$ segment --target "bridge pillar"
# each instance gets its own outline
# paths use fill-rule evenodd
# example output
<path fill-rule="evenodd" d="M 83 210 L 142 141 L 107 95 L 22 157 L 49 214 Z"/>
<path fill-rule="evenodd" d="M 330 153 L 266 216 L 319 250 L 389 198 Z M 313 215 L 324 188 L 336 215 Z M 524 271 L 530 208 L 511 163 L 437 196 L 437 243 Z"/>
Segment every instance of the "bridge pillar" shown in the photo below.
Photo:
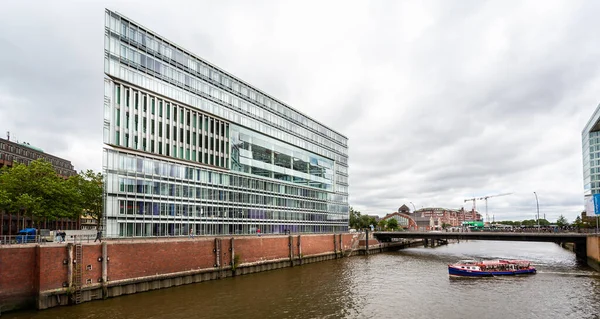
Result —
<path fill-rule="evenodd" d="M 583 252 L 589 266 L 593 268 L 597 271 L 600 271 L 600 236 L 588 236 L 586 239 L 585 251 Z M 578 246 L 576 243 L 575 251 L 576 249 L 576 254 L 578 254 Z"/>
<path fill-rule="evenodd" d="M 424 239 L 423 241 L 424 245 L 424 247 L 428 247 L 428 239 Z"/>

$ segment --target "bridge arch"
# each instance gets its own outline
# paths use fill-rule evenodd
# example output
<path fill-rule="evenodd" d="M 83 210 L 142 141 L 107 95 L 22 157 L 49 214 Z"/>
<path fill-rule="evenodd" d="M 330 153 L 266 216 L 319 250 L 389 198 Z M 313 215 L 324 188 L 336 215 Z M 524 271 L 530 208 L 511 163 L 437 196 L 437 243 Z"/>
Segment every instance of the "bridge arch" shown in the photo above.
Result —
<path fill-rule="evenodd" d="M 398 223 L 398 225 L 404 229 L 413 230 L 417 230 L 418 228 L 416 221 L 409 215 L 404 213 L 396 212 L 394 213 L 388 214 L 381 220 L 385 220 L 396 219 Z"/>

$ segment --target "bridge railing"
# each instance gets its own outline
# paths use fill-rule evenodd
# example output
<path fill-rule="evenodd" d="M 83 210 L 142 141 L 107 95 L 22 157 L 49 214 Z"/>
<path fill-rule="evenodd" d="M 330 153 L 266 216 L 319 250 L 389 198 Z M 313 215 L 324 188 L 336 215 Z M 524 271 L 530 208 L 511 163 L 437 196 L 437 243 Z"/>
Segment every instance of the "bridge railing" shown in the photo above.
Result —
<path fill-rule="evenodd" d="M 485 229 L 481 230 L 459 229 L 433 230 L 401 230 L 407 232 L 421 232 L 444 233 L 449 232 L 453 233 L 472 232 L 483 232 L 506 233 L 576 233 L 593 234 L 599 232 L 595 229 L 565 229 L 543 228 L 538 229 L 530 228 L 517 228 L 513 229 Z M 384 231 L 376 231 L 379 232 L 386 232 Z"/>

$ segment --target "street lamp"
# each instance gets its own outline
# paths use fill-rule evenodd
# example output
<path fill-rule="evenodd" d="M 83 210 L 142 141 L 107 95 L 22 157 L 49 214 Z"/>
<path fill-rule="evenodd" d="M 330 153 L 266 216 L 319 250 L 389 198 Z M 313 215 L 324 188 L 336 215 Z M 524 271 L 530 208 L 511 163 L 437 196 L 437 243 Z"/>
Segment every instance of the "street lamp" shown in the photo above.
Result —
<path fill-rule="evenodd" d="M 415 203 L 410 202 L 408 203 L 412 204 L 413 208 L 413 214 L 416 210 L 416 208 L 414 204 Z"/>
<path fill-rule="evenodd" d="M 536 198 L 537 215 L 537 219 L 538 233 L 540 230 L 539 213 L 539 203 L 537 195 L 537 194 L 535 191 L 533 192 Z"/>

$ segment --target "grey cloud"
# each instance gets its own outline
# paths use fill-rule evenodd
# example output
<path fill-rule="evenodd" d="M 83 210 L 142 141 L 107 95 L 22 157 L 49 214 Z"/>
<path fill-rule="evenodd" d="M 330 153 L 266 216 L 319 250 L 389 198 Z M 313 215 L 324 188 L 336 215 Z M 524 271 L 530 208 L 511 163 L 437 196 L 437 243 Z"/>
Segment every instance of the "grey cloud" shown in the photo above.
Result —
<path fill-rule="evenodd" d="M 7 130 L 49 152 L 72 160 L 77 169 L 100 169 L 102 133 L 104 7 L 117 10 L 238 77 L 348 136 L 350 149 L 350 204 L 363 212 L 382 215 L 412 201 L 417 206 L 470 207 L 465 198 L 513 191 L 513 195 L 490 199 L 488 209 L 499 219 L 529 219 L 535 211 L 534 190 L 540 195 L 540 211 L 555 219 L 562 213 L 572 220 L 583 207 L 581 163 L 581 131 L 598 102 L 600 45 L 594 39 L 600 23 L 595 17 L 600 5 L 594 2 L 530 1 L 509 4 L 504 1 L 353 2 L 237 1 L 225 2 L 203 1 L 172 1 L 169 6 L 153 1 L 97 1 L 82 2 L 72 1 L 13 1 L 3 5 L 0 18 L 0 130 Z"/>

